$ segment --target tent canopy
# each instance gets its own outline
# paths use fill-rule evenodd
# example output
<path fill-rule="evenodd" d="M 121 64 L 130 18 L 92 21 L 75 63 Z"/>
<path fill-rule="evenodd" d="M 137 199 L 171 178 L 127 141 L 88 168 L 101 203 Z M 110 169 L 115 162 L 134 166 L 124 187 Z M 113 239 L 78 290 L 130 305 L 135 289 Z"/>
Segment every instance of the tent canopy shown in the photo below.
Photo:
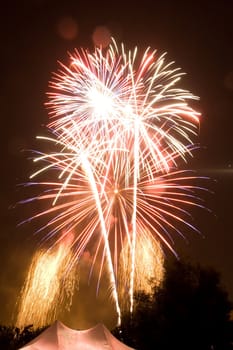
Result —
<path fill-rule="evenodd" d="M 127 346 L 112 335 L 110 331 L 101 323 L 89 329 L 85 330 L 74 330 L 69 328 L 59 321 L 56 321 L 38 336 L 22 348 L 20 349 L 27 350 L 94 350 L 135 350 L 132 348 Z"/>

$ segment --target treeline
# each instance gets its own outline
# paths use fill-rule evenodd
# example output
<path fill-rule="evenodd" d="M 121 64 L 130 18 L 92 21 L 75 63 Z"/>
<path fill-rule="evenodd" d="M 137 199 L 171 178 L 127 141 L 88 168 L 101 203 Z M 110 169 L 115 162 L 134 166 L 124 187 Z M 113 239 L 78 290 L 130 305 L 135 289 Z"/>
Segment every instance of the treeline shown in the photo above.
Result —
<path fill-rule="evenodd" d="M 186 262 L 175 260 L 167 264 L 165 278 L 162 285 L 158 288 L 154 287 L 154 292 L 152 296 L 147 295 L 143 293 L 138 293 L 135 297 L 135 306 L 133 314 L 124 315 L 122 320 L 121 333 L 117 329 L 113 333 L 122 339 L 122 341 L 138 350 L 149 350 L 153 349 L 162 350 L 174 349 L 185 350 L 228 350 L 233 349 L 233 322 L 231 318 L 233 314 L 233 305 L 229 298 L 228 293 L 222 285 L 220 275 L 217 271 L 211 268 L 206 268 Z"/>
<path fill-rule="evenodd" d="M 0 349 L 3 350 L 16 350 L 24 346 L 25 345 L 37 336 L 48 327 L 45 327 L 39 328 L 35 330 L 33 329 L 33 325 L 28 325 L 22 330 L 16 327 L 2 326 L 0 326 Z"/>
<path fill-rule="evenodd" d="M 121 327 L 113 330 L 112 333 L 118 338 L 126 344 L 138 350 L 168 350 L 172 349 L 187 350 L 233 350 L 233 322 L 230 315 L 233 311 L 233 305 L 229 298 L 228 294 L 222 285 L 220 276 L 218 272 L 210 268 L 206 268 L 186 262 L 176 260 L 166 264 L 164 281 L 160 287 L 154 287 L 154 291 L 152 295 L 148 295 L 142 292 L 135 295 L 135 301 L 133 314 L 123 314 Z M 46 327 L 34 331 L 31 324 L 21 332 L 17 328 L 11 327 L 0 326 L 0 349 L 9 350 L 13 350 L 18 349 L 26 344 L 42 332 Z"/>

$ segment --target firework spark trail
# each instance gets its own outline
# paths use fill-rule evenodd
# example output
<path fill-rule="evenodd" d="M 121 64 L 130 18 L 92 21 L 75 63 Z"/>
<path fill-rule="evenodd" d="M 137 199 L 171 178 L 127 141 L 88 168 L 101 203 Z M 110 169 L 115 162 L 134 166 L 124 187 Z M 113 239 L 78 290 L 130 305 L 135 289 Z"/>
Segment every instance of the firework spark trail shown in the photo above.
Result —
<path fill-rule="evenodd" d="M 135 258 L 135 275 L 134 290 L 138 292 L 144 292 L 151 296 L 152 293 L 152 286 L 151 281 L 153 280 L 155 286 L 159 286 L 163 279 L 164 273 L 164 254 L 161 245 L 142 223 L 138 223 L 140 230 L 140 236 L 139 234 L 136 241 Z M 129 303 L 129 297 L 128 293 L 131 270 L 131 264 L 132 258 L 131 249 L 128 241 L 126 239 L 120 253 L 119 261 L 118 284 L 118 291 L 120 300 L 121 308 L 127 311 Z"/>
<path fill-rule="evenodd" d="M 40 250 L 35 253 L 25 282 L 21 292 L 18 304 L 18 311 L 17 315 L 16 326 L 21 329 L 32 323 L 34 328 L 42 327 L 52 322 L 56 319 L 58 311 L 58 306 L 63 305 L 67 308 L 70 308 L 77 278 L 75 269 L 70 269 L 70 262 L 72 255 L 69 245 L 63 240 L 61 243 L 49 250 Z"/>
<path fill-rule="evenodd" d="M 31 182 L 45 188 L 45 192 L 30 200 L 44 200 L 53 205 L 33 216 L 37 218 L 47 214 L 53 217 L 40 229 L 48 232 L 48 237 L 56 237 L 63 228 L 70 227 L 78 231 L 74 240 L 77 249 L 72 258 L 77 261 L 95 232 L 101 232 L 99 240 L 104 242 L 103 252 L 106 258 L 110 277 L 111 289 L 116 305 L 119 323 L 120 315 L 116 281 L 118 252 L 111 250 L 111 239 L 114 234 L 115 249 L 127 240 L 131 249 L 130 298 L 130 311 L 133 307 L 134 280 L 137 238 L 144 232 L 138 222 L 143 221 L 146 227 L 175 253 L 172 244 L 171 232 L 181 233 L 173 222 L 182 223 L 191 228 L 185 207 L 194 205 L 203 206 L 194 192 L 201 189 L 191 184 L 195 176 L 176 170 L 180 159 L 186 162 L 196 146 L 192 139 L 197 136 L 200 114 L 188 105 L 188 101 L 198 98 L 188 91 L 175 87 L 183 74 L 178 68 L 173 68 L 173 62 L 166 63 L 165 54 L 160 56 L 154 51 L 146 50 L 141 60 L 138 57 L 137 49 L 127 52 L 122 44 L 119 49 L 114 41 L 106 51 L 96 48 L 92 54 L 85 50 L 76 51 L 70 55 L 70 67 L 60 63 L 60 70 L 55 74 L 50 84 L 51 90 L 48 94 L 47 106 L 50 110 L 50 120 L 47 126 L 54 136 L 41 138 L 53 144 L 59 151 L 39 155 L 34 161 L 45 165 L 32 175 L 32 178 L 56 171 L 59 178 L 55 181 Z M 130 223 L 132 230 L 128 229 Z M 99 242 L 98 249 L 102 246 Z"/>
<path fill-rule="evenodd" d="M 111 253 L 108 242 L 108 235 L 104 218 L 103 211 L 102 207 L 101 206 L 99 194 L 97 190 L 96 183 L 91 169 L 90 168 L 89 163 L 88 163 L 85 158 L 82 164 L 86 167 L 85 168 L 86 172 L 88 175 L 89 182 L 91 186 L 97 208 L 99 218 L 100 222 L 102 235 L 103 235 L 105 244 L 104 249 L 107 261 L 107 265 L 109 270 L 110 280 L 113 297 L 116 302 L 116 309 L 118 317 L 117 323 L 119 326 L 121 318 L 121 313 L 117 294 L 115 276 L 112 264 Z"/>

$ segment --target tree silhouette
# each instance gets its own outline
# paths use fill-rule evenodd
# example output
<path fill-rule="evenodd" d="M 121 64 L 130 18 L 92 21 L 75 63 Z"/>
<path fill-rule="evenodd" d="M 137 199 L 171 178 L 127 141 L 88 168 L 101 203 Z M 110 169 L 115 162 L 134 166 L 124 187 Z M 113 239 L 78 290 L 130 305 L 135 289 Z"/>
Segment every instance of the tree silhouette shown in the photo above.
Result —
<path fill-rule="evenodd" d="M 211 268 L 206 268 L 186 262 L 177 260 L 167 263 L 165 278 L 162 285 L 158 288 L 154 287 L 154 293 L 150 296 L 146 295 L 142 292 L 135 295 L 135 310 L 132 316 L 128 315 L 123 315 L 122 328 L 122 340 L 139 350 L 145 350 L 153 348 L 161 350 L 176 348 L 180 350 L 198 350 L 227 350 L 232 349 L 233 339 L 233 325 L 230 319 L 230 313 L 232 309 L 232 304 L 229 299 L 228 294 L 221 284 L 221 279 L 219 273 L 215 270 Z"/>
<path fill-rule="evenodd" d="M 33 339 L 37 336 L 48 327 L 44 327 L 36 329 L 32 329 L 32 325 L 27 325 L 29 326 L 24 327 L 24 329 L 20 331 L 20 329 L 16 327 L 10 326 L 1 326 L 0 324 L 0 349 L 3 350 L 16 350 L 22 347 Z"/>

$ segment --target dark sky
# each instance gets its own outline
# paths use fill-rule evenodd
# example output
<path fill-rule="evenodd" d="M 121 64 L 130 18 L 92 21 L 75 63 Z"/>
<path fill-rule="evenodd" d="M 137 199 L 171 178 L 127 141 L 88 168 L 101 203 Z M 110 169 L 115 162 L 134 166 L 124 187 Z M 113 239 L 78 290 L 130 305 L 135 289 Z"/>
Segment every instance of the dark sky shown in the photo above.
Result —
<path fill-rule="evenodd" d="M 32 228 L 16 228 L 17 223 L 22 219 L 23 207 L 11 208 L 23 196 L 17 185 L 27 180 L 30 173 L 32 164 L 21 150 L 33 148 L 35 144 L 35 137 L 41 130 L 41 126 L 47 122 L 47 113 L 44 104 L 51 74 L 57 67 L 57 60 L 67 62 L 67 53 L 76 47 L 93 48 L 93 34 L 99 26 L 106 26 L 114 37 L 130 48 L 138 45 L 139 53 L 149 46 L 161 52 L 167 52 L 167 58 L 187 73 L 183 80 L 183 86 L 199 96 L 198 108 L 202 114 L 200 133 L 201 150 L 195 159 L 191 160 L 190 168 L 200 169 L 202 174 L 212 177 L 209 185 L 214 194 L 206 196 L 207 206 L 211 208 L 212 213 L 201 213 L 196 219 L 204 238 L 199 235 L 188 236 L 189 244 L 180 247 L 183 254 L 204 265 L 214 267 L 221 273 L 223 283 L 233 300 L 233 280 L 232 276 L 233 262 L 232 248 L 233 242 L 232 228 L 233 168 L 233 44 L 233 5 L 231 0 L 211 1 L 204 0 L 200 1 L 137 1 L 99 1 L 17 0 L 1 6 L 1 19 L 0 23 L 1 45 L 1 153 L 2 160 L 1 173 L 1 207 L 0 260 L 1 264 L 0 277 L 0 323 L 10 323 L 16 298 L 23 282 L 28 264 L 38 241 L 32 234 Z"/>

